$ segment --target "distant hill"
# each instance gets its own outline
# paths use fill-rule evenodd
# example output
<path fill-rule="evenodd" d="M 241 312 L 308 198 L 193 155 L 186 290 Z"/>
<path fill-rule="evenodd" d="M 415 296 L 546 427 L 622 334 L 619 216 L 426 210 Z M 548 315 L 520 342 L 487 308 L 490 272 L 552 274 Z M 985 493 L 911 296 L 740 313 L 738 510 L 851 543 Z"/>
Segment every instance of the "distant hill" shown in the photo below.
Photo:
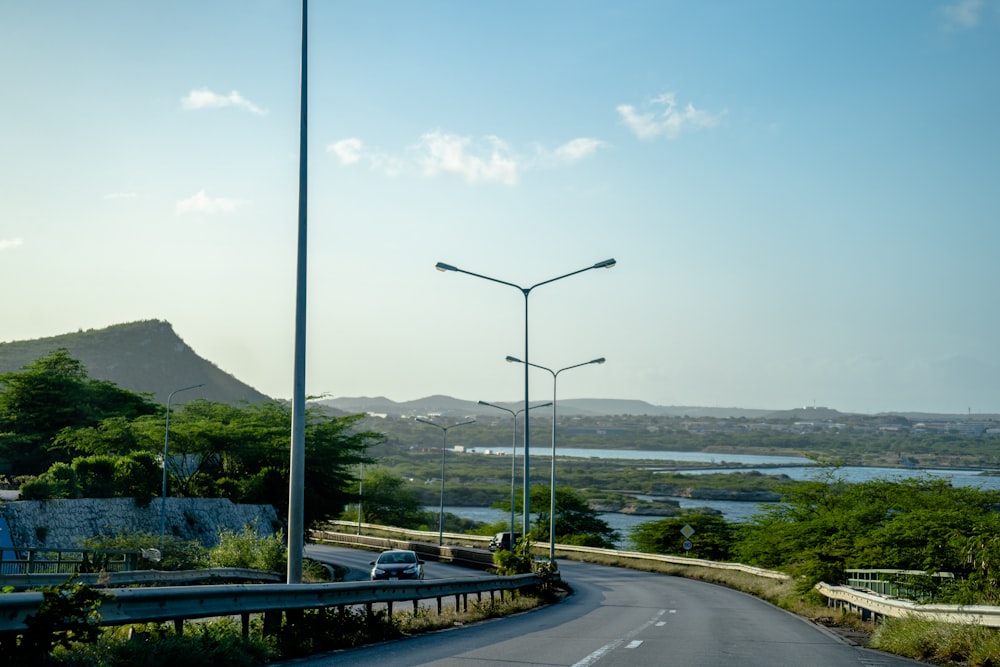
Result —
<path fill-rule="evenodd" d="M 83 363 L 91 378 L 110 381 L 127 390 L 151 393 L 157 402 L 164 404 L 172 390 L 204 382 L 205 387 L 175 396 L 174 404 L 201 398 L 231 404 L 263 402 L 270 398 L 199 356 L 175 333 L 170 323 L 157 320 L 146 320 L 32 340 L 0 343 L 0 373 L 15 372 L 60 346 Z M 558 410 L 561 416 L 605 416 L 622 415 L 703 418 L 729 418 L 839 421 L 851 414 L 824 407 L 807 407 L 784 410 L 745 409 L 729 407 L 657 406 L 640 399 L 559 399 Z M 496 416 L 501 411 L 470 401 L 439 394 L 410 401 L 397 402 L 383 396 L 330 398 L 315 402 L 336 414 L 374 413 L 395 416 L 439 415 L 456 418 Z M 1000 421 L 1000 414 L 953 415 L 907 412 L 886 413 L 900 415 L 915 421 L 956 419 Z M 516 411 L 523 409 L 523 400 L 517 399 L 497 404 Z"/>
<path fill-rule="evenodd" d="M 382 396 L 376 397 L 345 397 L 320 400 L 320 404 L 350 413 L 364 413 L 385 414 L 391 416 L 411 416 L 435 414 L 451 417 L 503 414 L 494 408 L 481 405 L 476 401 L 468 401 L 440 395 L 436 395 L 410 401 L 397 402 Z M 564 416 L 594 416 L 629 415 L 708 417 L 740 417 L 753 418 L 768 415 L 773 411 L 732 408 L 714 408 L 683 406 L 658 406 L 639 400 L 613 399 L 565 399 L 558 402 L 558 413 Z M 517 411 L 523 409 L 523 401 L 495 402 L 505 408 Z"/>
<path fill-rule="evenodd" d="M 170 393 L 177 388 L 203 383 L 205 387 L 175 395 L 173 404 L 199 399 L 234 404 L 242 402 L 255 403 L 267 401 L 268 397 L 197 355 L 175 332 L 167 321 L 149 320 L 31 340 L 0 343 L 0 373 L 14 372 L 58 348 L 64 348 L 84 365 L 90 378 L 109 381 L 127 390 L 152 393 L 157 402 L 165 404 Z"/>

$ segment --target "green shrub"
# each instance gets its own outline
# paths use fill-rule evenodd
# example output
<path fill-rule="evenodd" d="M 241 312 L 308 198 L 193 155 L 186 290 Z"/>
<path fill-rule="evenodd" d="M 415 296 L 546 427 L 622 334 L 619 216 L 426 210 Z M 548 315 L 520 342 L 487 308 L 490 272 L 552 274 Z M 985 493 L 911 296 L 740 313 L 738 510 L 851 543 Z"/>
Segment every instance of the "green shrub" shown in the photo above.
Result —
<path fill-rule="evenodd" d="M 85 548 L 97 551 L 113 550 L 128 551 L 138 551 L 158 549 L 161 555 L 161 561 L 155 561 L 144 558 L 140 559 L 138 565 L 139 569 L 151 569 L 173 571 L 196 569 L 205 567 L 207 560 L 207 551 L 199 542 L 183 540 L 172 535 L 166 535 L 161 539 L 154 533 L 135 533 L 115 535 L 101 535 L 80 539 L 81 545 Z"/>
<path fill-rule="evenodd" d="M 273 572 L 280 572 L 286 570 L 287 554 L 283 533 L 281 531 L 269 536 L 259 536 L 255 521 L 254 525 L 248 525 L 239 533 L 226 529 L 219 532 L 219 545 L 210 550 L 208 556 L 210 564 L 214 567 L 229 567 L 255 569 Z"/>
<path fill-rule="evenodd" d="M 493 555 L 493 561 L 498 575 L 503 576 L 531 573 L 533 569 L 534 558 L 530 550 L 532 538 L 530 535 L 518 539 L 513 549 L 509 550 L 504 549 L 495 551 Z"/>
<path fill-rule="evenodd" d="M 72 578 L 59 586 L 42 588 L 43 600 L 36 613 L 28 616 L 25 621 L 28 627 L 17 644 L 8 647 L 13 653 L 13 664 L 39 664 L 57 646 L 68 647 L 75 644 L 96 642 L 100 634 L 100 604 L 109 596 L 79 582 L 73 583 Z"/>
<path fill-rule="evenodd" d="M 96 644 L 78 645 L 56 648 L 49 663 L 63 667 L 131 667 L 138 664 L 147 667 L 174 667 L 179 664 L 188 667 L 247 667 L 266 663 L 275 656 L 272 642 L 256 637 L 243 638 L 240 624 L 230 618 L 211 622 L 186 625 L 184 634 L 179 636 L 170 628 L 156 624 L 126 628 L 113 628 L 106 630 Z"/>
<path fill-rule="evenodd" d="M 151 500 L 161 492 L 162 476 L 162 470 L 154 456 L 146 452 L 135 452 L 127 456 L 116 459 L 113 472 L 113 482 L 115 496 L 135 498 L 137 504 L 141 507 L 147 507 Z"/>
<path fill-rule="evenodd" d="M 72 466 L 80 483 L 83 498 L 109 498 L 115 496 L 115 475 L 116 457 L 104 455 L 96 455 L 74 459 Z"/>
<path fill-rule="evenodd" d="M 42 476 L 49 484 L 51 493 L 50 498 L 65 499 L 79 498 L 81 495 L 81 487 L 78 480 L 76 472 L 70 465 L 66 463 L 59 462 L 52 465 Z"/>
<path fill-rule="evenodd" d="M 46 480 L 42 478 L 35 478 L 21 484 L 19 491 L 21 500 L 47 500 L 52 498 L 52 488 L 50 483 Z"/>

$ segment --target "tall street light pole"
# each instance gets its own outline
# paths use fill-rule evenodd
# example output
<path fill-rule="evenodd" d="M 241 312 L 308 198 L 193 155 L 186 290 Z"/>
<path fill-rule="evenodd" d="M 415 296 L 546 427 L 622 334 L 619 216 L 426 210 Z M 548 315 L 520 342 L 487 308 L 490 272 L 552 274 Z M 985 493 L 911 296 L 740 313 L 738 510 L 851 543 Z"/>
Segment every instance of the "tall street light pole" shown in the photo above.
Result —
<path fill-rule="evenodd" d="M 297 252 L 293 386 L 290 445 L 287 566 L 286 583 L 301 583 L 304 544 L 305 412 L 306 307 L 307 265 L 307 31 L 307 0 L 302 0 L 300 92 L 299 183 L 298 199 Z"/>
<path fill-rule="evenodd" d="M 447 426 L 443 426 L 434 422 L 417 416 L 416 421 L 436 427 L 442 430 L 443 434 L 443 441 L 441 453 L 441 473 L 440 496 L 439 521 L 439 546 L 443 545 L 444 486 L 445 480 L 445 454 L 447 446 L 447 433 L 449 429 L 466 424 L 474 423 L 475 419 L 460 422 Z"/>
<path fill-rule="evenodd" d="M 556 436 L 557 432 L 556 419 L 556 392 L 558 375 L 564 371 L 592 364 L 604 364 L 606 359 L 602 357 L 570 366 L 554 371 L 546 367 L 524 361 L 512 356 L 507 356 L 506 361 L 513 363 L 522 363 L 526 367 L 531 366 L 548 372 L 552 375 L 553 381 L 551 455 L 550 490 L 550 514 L 549 518 L 550 546 L 549 562 L 554 562 L 555 544 L 555 494 Z"/>
<path fill-rule="evenodd" d="M 505 411 L 511 414 L 513 423 L 512 434 L 512 460 L 510 511 L 510 529 L 512 544 L 513 547 L 513 536 L 515 532 L 515 492 L 516 432 L 517 416 L 524 412 L 523 408 L 517 411 L 498 405 L 481 400 L 477 402 L 482 405 L 491 407 Z M 551 402 L 531 406 L 532 409 L 549 406 Z M 527 528 L 523 527 L 523 533 L 527 534 Z"/>
<path fill-rule="evenodd" d="M 616 259 L 610 258 L 581 269 L 540 282 L 528 287 L 523 287 L 513 283 L 458 268 L 442 262 L 437 262 L 436 267 L 439 271 L 446 272 L 450 271 L 461 273 L 493 282 L 513 287 L 521 292 L 524 297 L 524 359 L 527 364 L 529 358 L 528 347 L 528 297 L 535 288 L 593 269 L 610 268 L 616 266 Z M 523 499 L 523 525 L 526 531 L 529 525 L 530 509 L 530 454 L 529 401 L 529 372 L 526 364 L 524 377 L 524 486 Z"/>
<path fill-rule="evenodd" d="M 161 509 L 159 539 L 161 543 L 165 532 L 165 522 L 167 491 L 167 484 L 168 478 L 167 473 L 168 467 L 167 467 L 169 452 L 169 429 L 172 397 L 177 393 L 195 389 L 205 386 L 205 382 L 198 384 L 176 389 L 170 392 L 166 405 L 165 437 L 164 444 L 163 467 L 161 499 Z"/>

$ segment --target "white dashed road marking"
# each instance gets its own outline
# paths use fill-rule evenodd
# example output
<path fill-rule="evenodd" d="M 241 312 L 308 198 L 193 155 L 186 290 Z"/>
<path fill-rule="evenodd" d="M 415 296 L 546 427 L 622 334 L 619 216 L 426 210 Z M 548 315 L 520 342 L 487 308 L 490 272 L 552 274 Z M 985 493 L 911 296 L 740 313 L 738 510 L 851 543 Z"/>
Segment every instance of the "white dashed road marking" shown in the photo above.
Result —
<path fill-rule="evenodd" d="M 649 627 L 657 624 L 660 618 L 668 610 L 660 610 L 653 618 L 629 632 L 623 637 L 607 644 L 598 649 L 573 665 L 572 667 L 588 667 L 592 665 L 602 658 L 606 654 L 622 645 L 624 642 L 629 641 L 638 634 Z M 640 639 L 627 645 L 626 648 L 635 648 L 643 643 Z"/>

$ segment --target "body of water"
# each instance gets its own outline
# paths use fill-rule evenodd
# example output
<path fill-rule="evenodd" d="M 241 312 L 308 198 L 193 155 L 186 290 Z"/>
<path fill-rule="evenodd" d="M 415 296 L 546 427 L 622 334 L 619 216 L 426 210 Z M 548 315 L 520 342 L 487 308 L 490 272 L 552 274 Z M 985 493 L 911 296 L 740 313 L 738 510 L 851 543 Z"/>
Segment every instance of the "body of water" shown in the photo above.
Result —
<path fill-rule="evenodd" d="M 916 478 L 948 479 L 955 487 L 977 487 L 986 490 L 1000 490 L 1000 476 L 983 474 L 986 470 L 962 469 L 885 468 L 881 467 L 846 466 L 834 468 L 820 466 L 804 457 L 704 453 L 700 452 L 646 451 L 573 448 L 557 449 L 558 456 L 615 460 L 672 461 L 686 463 L 710 463 L 714 467 L 677 471 L 687 474 L 701 474 L 758 471 L 764 474 L 782 474 L 799 481 L 822 479 L 827 476 L 855 483 L 878 479 L 897 480 Z M 718 510 L 726 520 L 737 522 L 749 520 L 763 508 L 764 503 L 673 498 L 684 508 L 705 507 Z M 605 513 L 599 517 L 623 536 L 619 548 L 630 548 L 627 538 L 632 527 L 663 517 Z M 510 513 L 490 508 L 474 507 L 445 507 L 446 511 L 462 517 L 489 523 L 510 520 Z M 499 447 L 489 451 L 510 455 L 512 448 Z M 427 507 L 428 511 L 437 512 L 437 507 Z M 539 448 L 535 447 L 533 456 L 538 456 Z M 741 467 L 726 467 L 739 463 Z"/>
<path fill-rule="evenodd" d="M 732 454 L 724 454 L 697 452 L 651 451 L 578 448 L 557 448 L 557 457 L 599 459 L 673 461 L 684 463 L 708 463 L 722 467 L 727 464 L 754 465 L 814 465 L 813 461 L 805 457 Z M 533 456 L 550 456 L 551 446 L 536 446 L 532 448 Z M 512 451 L 511 447 L 488 448 L 491 453 L 510 455 Z M 520 447 L 517 450 L 519 456 L 522 451 Z"/>
<path fill-rule="evenodd" d="M 877 479 L 898 480 L 917 478 L 925 478 L 948 479 L 954 487 L 973 486 L 989 490 L 1000 490 L 1000 476 L 988 474 L 983 469 L 936 469 L 868 467 L 860 466 L 826 467 L 815 465 L 806 467 L 773 467 L 715 468 L 677 471 L 694 475 L 701 474 L 743 472 L 755 470 L 765 474 L 777 475 L 782 474 L 799 481 L 816 480 L 828 476 L 854 483 L 864 482 Z"/>

